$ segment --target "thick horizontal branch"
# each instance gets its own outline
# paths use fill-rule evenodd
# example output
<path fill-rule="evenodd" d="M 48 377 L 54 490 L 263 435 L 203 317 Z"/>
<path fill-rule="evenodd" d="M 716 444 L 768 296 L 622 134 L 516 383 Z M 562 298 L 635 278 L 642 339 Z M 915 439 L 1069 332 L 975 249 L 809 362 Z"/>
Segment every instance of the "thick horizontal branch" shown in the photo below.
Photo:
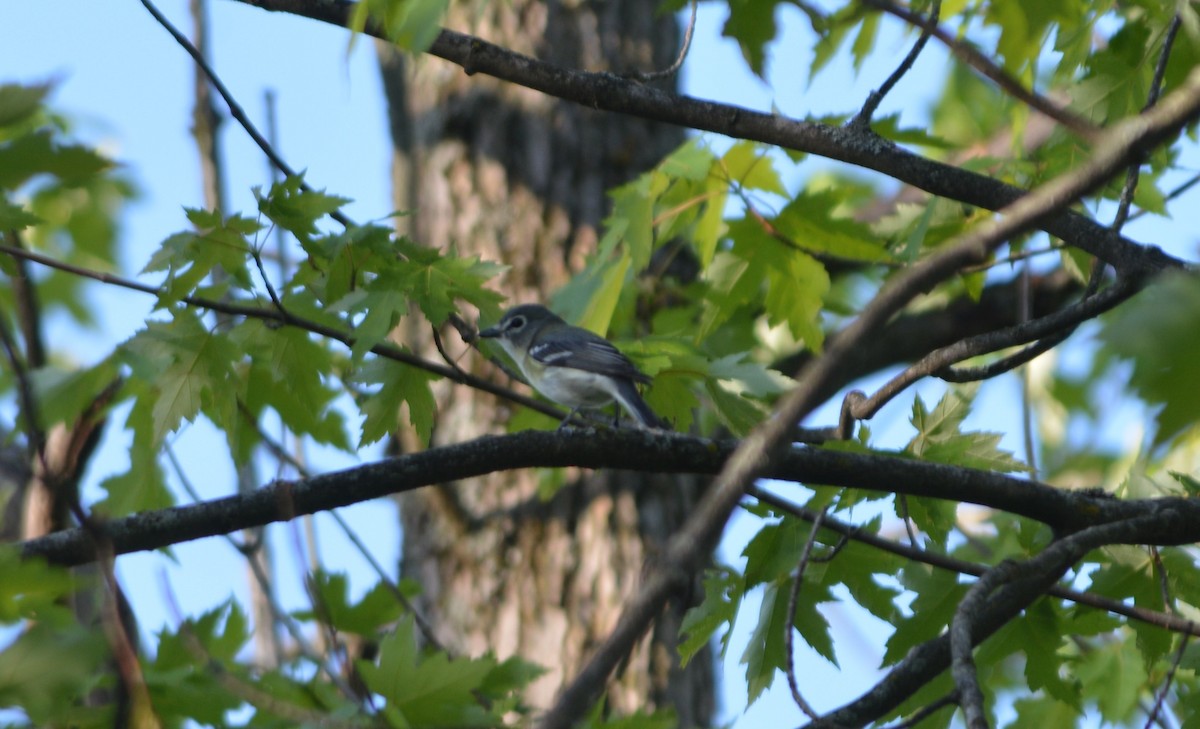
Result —
<path fill-rule="evenodd" d="M 517 468 L 573 466 L 651 472 L 715 474 L 738 445 L 682 435 L 623 429 L 615 431 L 569 429 L 559 433 L 529 431 L 512 435 L 490 436 L 302 480 L 273 482 L 251 493 L 115 519 L 102 526 L 115 555 L 156 549 L 200 538 L 219 535 L 441 483 Z M 847 453 L 811 448 L 792 448 L 765 475 L 779 480 L 885 491 L 975 503 L 1036 519 L 1063 533 L 1133 517 L 1169 513 L 1186 514 L 1186 519 L 1165 519 L 1161 528 L 1137 534 L 1133 542 L 1166 545 L 1200 541 L 1200 503 L 1183 499 L 1126 501 L 1065 490 L 1011 476 L 884 455 Z M 83 529 L 71 529 L 20 544 L 22 555 L 42 557 L 59 564 L 78 565 L 95 559 L 96 549 Z"/>
<path fill-rule="evenodd" d="M 672 93 L 613 74 L 568 69 L 520 54 L 475 37 L 450 30 L 442 30 L 428 52 L 462 67 L 467 74 L 481 73 L 585 106 L 774 145 L 833 159 L 876 171 L 935 195 L 996 211 L 1008 206 L 1027 191 L 977 173 L 943 164 L 910 152 L 866 130 L 808 122 Z M 1148 275 L 1183 264 L 1154 246 L 1144 246 L 1119 235 L 1083 215 L 1064 209 L 1039 220 L 1037 227 L 1101 259 L 1128 275 Z M 337 0 L 236 0 L 265 10 L 285 12 L 345 27 L 356 4 Z M 384 37 L 379 30 L 368 26 L 367 34 Z"/>

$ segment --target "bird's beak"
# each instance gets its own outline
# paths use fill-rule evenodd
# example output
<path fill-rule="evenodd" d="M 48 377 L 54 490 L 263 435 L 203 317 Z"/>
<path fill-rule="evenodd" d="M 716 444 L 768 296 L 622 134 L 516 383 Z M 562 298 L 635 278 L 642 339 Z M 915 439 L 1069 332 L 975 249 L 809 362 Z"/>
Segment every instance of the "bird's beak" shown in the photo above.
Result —
<path fill-rule="evenodd" d="M 501 334 L 501 330 L 496 326 L 492 326 L 479 332 L 478 336 L 482 338 L 498 338 Z"/>

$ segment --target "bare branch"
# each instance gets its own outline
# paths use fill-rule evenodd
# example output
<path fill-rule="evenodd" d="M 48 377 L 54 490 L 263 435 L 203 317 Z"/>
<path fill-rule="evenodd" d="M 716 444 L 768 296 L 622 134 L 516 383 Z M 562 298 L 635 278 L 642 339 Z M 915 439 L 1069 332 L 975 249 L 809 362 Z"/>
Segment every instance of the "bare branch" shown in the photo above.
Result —
<path fill-rule="evenodd" d="M 800 590 L 815 541 L 826 515 L 827 507 L 820 509 L 813 521 L 809 536 L 802 550 L 796 572 L 789 593 L 786 624 L 784 634 L 786 661 L 786 676 L 793 699 L 802 712 L 811 718 L 817 718 L 817 714 L 801 694 L 795 672 L 794 661 L 794 635 L 795 631 L 794 620 Z"/>
<path fill-rule="evenodd" d="M 690 6 L 690 18 L 685 28 L 685 32 L 679 52 L 674 62 L 666 68 L 658 71 L 636 73 L 627 75 L 637 81 L 645 82 L 669 78 L 675 75 L 681 68 L 689 52 L 697 20 L 698 6 L 698 0 L 691 0 Z"/>
<path fill-rule="evenodd" d="M 925 24 L 921 26 L 921 32 L 913 47 L 899 65 L 885 81 L 878 90 L 872 91 L 865 103 L 856 116 L 848 123 L 852 127 L 868 127 L 871 119 L 879 105 L 895 85 L 912 67 L 927 43 L 933 30 L 937 25 L 940 16 L 941 0 L 933 0 L 929 16 Z"/>
<path fill-rule="evenodd" d="M 25 359 L 30 369 L 41 368 L 45 363 L 45 350 L 41 320 L 41 310 L 36 288 L 28 272 L 26 262 L 19 258 L 15 258 L 16 274 L 12 279 L 17 318 L 25 348 Z M 4 232 L 5 243 L 16 248 L 24 248 L 19 231 L 9 230 Z"/>
<path fill-rule="evenodd" d="M 1074 133 L 1088 140 L 1096 140 L 1102 130 L 1084 118 L 1025 87 L 973 46 L 960 40 L 936 25 L 936 19 L 926 19 L 909 9 L 886 0 L 863 0 L 865 4 L 878 8 L 930 33 L 945 45 L 958 58 L 986 78 L 992 81 L 1006 93 L 1036 110 L 1055 120 Z"/>
<path fill-rule="evenodd" d="M 943 708 L 956 705 L 959 703 L 958 691 L 952 691 L 937 700 L 915 712 L 906 720 L 883 728 L 881 729 L 909 729 L 917 726 L 927 718 Z"/>
<path fill-rule="evenodd" d="M 1179 640 L 1179 645 L 1175 653 L 1174 658 L 1161 687 L 1156 695 L 1155 702 L 1149 713 L 1144 728 L 1149 729 L 1153 724 L 1162 722 L 1160 716 L 1166 698 L 1180 665 L 1189 641 L 1189 636 L 1185 634 Z"/>
<path fill-rule="evenodd" d="M 1130 297 L 1140 288 L 1140 282 L 1120 280 L 1101 292 L 1074 305 L 1031 321 L 968 338 L 933 351 L 894 377 L 874 394 L 854 406 L 851 413 L 859 419 L 870 419 L 888 402 L 910 385 L 926 376 L 934 375 L 951 382 L 964 382 L 990 377 L 1029 361 L 1056 343 L 1055 337 L 1060 336 L 1065 339 L 1080 323 L 1099 315 Z M 1031 341 L 1036 343 L 991 365 L 967 370 L 949 369 L 953 363 Z"/>
<path fill-rule="evenodd" d="M 1156 104 L 1161 92 L 1167 64 L 1178 31 L 1181 24 L 1181 16 L 1176 14 L 1167 29 L 1148 95 L 1148 99 L 1143 111 L 1150 109 Z M 1128 219 L 1133 198 L 1139 179 L 1142 160 L 1139 159 L 1130 164 L 1118 203 L 1118 208 L 1111 227 L 1115 232 L 1119 233 Z"/>
<path fill-rule="evenodd" d="M 180 46 L 184 48 L 212 83 L 213 87 L 223 99 L 228 107 L 231 115 L 243 128 L 255 143 L 279 170 L 289 177 L 297 177 L 297 172 L 286 163 L 254 125 L 228 89 L 213 70 L 202 53 L 176 28 L 169 21 L 150 0 L 140 0 L 158 23 L 164 27 Z M 330 217 L 346 227 L 352 227 L 355 223 L 339 211 L 335 210 L 330 213 Z M 300 188 L 307 192 L 312 192 L 312 188 L 302 182 Z"/>

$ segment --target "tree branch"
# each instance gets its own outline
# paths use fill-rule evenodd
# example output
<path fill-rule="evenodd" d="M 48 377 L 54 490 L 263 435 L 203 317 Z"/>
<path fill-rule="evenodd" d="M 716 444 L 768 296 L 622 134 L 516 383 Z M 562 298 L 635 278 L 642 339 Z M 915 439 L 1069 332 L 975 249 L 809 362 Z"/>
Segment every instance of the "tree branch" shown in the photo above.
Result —
<path fill-rule="evenodd" d="M 447 378 L 455 382 L 493 394 L 545 414 L 559 421 L 566 415 L 565 411 L 546 403 L 456 368 L 429 361 L 386 342 L 382 342 L 369 349 L 373 354 Z M 296 316 L 281 308 L 271 308 L 236 302 L 219 301 L 195 296 L 185 296 L 180 299 L 183 303 L 216 312 L 273 322 L 280 325 L 291 326 L 337 341 L 351 348 L 356 340 L 355 335 Z M 160 297 L 164 293 L 160 288 L 121 277 L 76 266 L 35 252 L 0 244 L 0 252 L 86 278 Z"/>
<path fill-rule="evenodd" d="M 1109 544 L 1134 543 L 1126 540 L 1136 534 L 1148 534 L 1167 524 L 1181 526 L 1180 519 L 1187 519 L 1181 512 L 1163 513 L 1156 516 L 1144 516 L 1091 527 L 1068 538 L 1056 541 L 1036 556 L 1022 563 L 1019 570 L 1022 576 L 992 593 L 991 599 L 983 601 L 973 619 L 970 638 L 973 646 L 979 644 L 1048 590 L 1059 578 L 1064 570 L 1092 549 Z M 922 686 L 951 665 L 951 634 L 944 634 L 914 648 L 886 677 L 858 699 L 807 725 L 805 729 L 829 729 L 846 726 L 861 726 L 876 720 L 893 710 Z"/>
<path fill-rule="evenodd" d="M 116 555 L 148 550 L 262 525 L 432 485 L 516 468 L 555 467 L 607 468 L 648 472 L 711 474 L 718 472 L 734 452 L 736 441 L 716 441 L 674 433 L 654 433 L 638 430 L 567 429 L 561 432 L 527 431 L 511 435 L 491 436 L 387 459 L 342 471 L 296 480 L 277 480 L 251 493 L 113 519 L 101 526 Z M 1178 497 L 1125 501 L 1086 492 L 1068 491 L 1044 484 L 985 471 L 883 455 L 839 452 L 806 447 L 787 450 L 763 475 L 775 479 L 908 494 L 980 504 L 1044 522 L 1060 533 L 1071 533 L 1094 525 L 1152 515 L 1163 519 L 1158 528 L 1138 534 L 1133 543 L 1168 545 L 1200 541 L 1200 501 Z M 96 552 L 85 533 L 72 529 L 21 543 L 22 554 L 74 566 L 94 560 Z M 1187 514 L 1184 524 L 1171 515 Z"/>
<path fill-rule="evenodd" d="M 922 26 L 920 34 L 913 46 L 899 65 L 878 89 L 871 92 L 863 106 L 855 117 L 849 122 L 851 127 L 868 127 L 871 119 L 881 102 L 896 84 L 912 67 L 927 43 L 933 30 L 937 27 L 941 9 L 941 0 L 933 0 L 927 23 Z"/>
<path fill-rule="evenodd" d="M 897 543 L 876 534 L 827 516 L 823 523 L 824 528 L 850 539 L 910 561 L 924 564 L 965 575 L 981 577 L 988 571 L 988 566 Z M 1187 636 L 1200 637 L 1200 625 L 1176 615 L 1132 605 L 1091 592 L 1081 591 L 1056 585 L 1047 590 L 1048 595 L 1122 616 Z M 755 485 L 746 491 L 749 496 L 782 512 L 810 523 L 815 521 L 817 512 L 797 506 Z"/>
<path fill-rule="evenodd" d="M 910 9 L 886 0 L 863 0 L 866 4 L 893 15 L 931 34 L 944 44 L 957 58 L 986 78 L 992 81 L 1004 92 L 1056 121 L 1076 134 L 1090 140 L 1095 140 L 1102 129 L 1088 120 L 1060 106 L 1043 96 L 1025 87 L 985 55 L 971 45 L 960 40 L 938 26 L 936 16 L 924 18 Z"/>
<path fill-rule="evenodd" d="M 843 334 L 797 376 L 797 385 L 780 400 L 772 413 L 739 444 L 685 524 L 670 541 L 658 566 L 630 601 L 615 627 L 573 681 L 567 684 L 540 724 L 545 729 L 566 729 L 589 709 L 610 674 L 629 652 L 671 595 L 699 566 L 719 539 L 720 533 L 747 486 L 767 473 L 786 453 L 784 443 L 791 430 L 824 401 L 818 395 L 840 376 L 839 372 L 850 351 L 866 341 L 910 301 L 964 267 L 982 262 L 1003 242 L 1030 229 L 1034 223 L 1074 204 L 1080 197 L 1102 185 L 1134 156 L 1174 133 L 1200 113 L 1200 68 L 1190 74 L 1185 84 L 1154 109 L 1119 124 L 1105 134 L 1092 157 L 1075 169 L 1054 179 L 1005 208 L 999 219 L 955 239 L 937 252 L 889 280 Z"/>
<path fill-rule="evenodd" d="M 503 48 L 476 37 L 443 29 L 427 52 L 461 66 L 467 74 L 482 73 L 585 106 L 771 144 L 836 160 L 882 173 L 930 193 L 996 211 L 1012 204 L 1027 192 L 991 178 L 918 156 L 874 135 L 812 122 L 796 121 L 772 114 L 671 93 L 608 73 L 594 73 L 563 68 Z M 1037 219 L 1036 226 L 1130 274 L 1144 275 L 1182 266 L 1183 262 L 1152 246 L 1145 246 L 1118 235 L 1094 221 L 1063 206 Z M 345 27 L 356 4 L 337 0 L 235 0 L 264 10 L 285 12 Z M 367 35 L 387 39 L 380 29 L 368 24 Z"/>

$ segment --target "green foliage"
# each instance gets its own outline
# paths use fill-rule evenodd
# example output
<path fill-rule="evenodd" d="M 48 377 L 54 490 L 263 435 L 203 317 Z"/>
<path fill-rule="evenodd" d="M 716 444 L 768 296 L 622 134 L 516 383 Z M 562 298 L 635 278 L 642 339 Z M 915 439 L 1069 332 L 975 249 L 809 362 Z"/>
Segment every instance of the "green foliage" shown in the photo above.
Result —
<path fill-rule="evenodd" d="M 49 363 L 30 373 L 39 427 L 73 423 L 94 411 L 113 416 L 132 438 L 127 469 L 102 480 L 97 515 L 114 517 L 173 505 L 160 460 L 165 444 L 201 417 L 222 432 L 232 461 L 250 462 L 273 421 L 309 441 L 352 453 L 406 427 L 428 444 L 439 408 L 437 375 L 387 355 L 417 356 L 398 333 L 440 327 L 462 311 L 493 322 L 505 300 L 495 292 L 501 264 L 397 236 L 388 224 L 344 225 L 335 220 L 349 200 L 290 178 L 259 191 L 251 215 L 187 209 L 187 228 L 166 237 L 141 268 L 158 286 L 155 313 L 125 342 L 82 363 L 57 341 Z M 993 214 L 951 201 L 900 196 L 881 218 L 862 213 L 896 191 L 873 178 L 821 170 L 796 183 L 801 154 L 753 142 L 692 138 L 653 169 L 611 191 L 611 207 L 587 264 L 551 300 L 560 314 L 614 340 L 653 379 L 648 402 L 683 431 L 748 433 L 795 383 L 774 368 L 821 353 L 830 335 L 890 281 Z M 275 670 L 247 665 L 248 617 L 233 601 L 160 632 L 142 665 L 155 711 L 165 726 L 228 725 L 236 714 L 250 727 L 285 727 L 326 720 L 408 726 L 495 726 L 529 719 L 519 694 L 542 670 L 518 659 L 454 658 L 421 647 L 411 618 L 383 583 L 353 598 L 344 574 L 318 571 L 309 582 L 313 605 L 288 617 L 335 637 L 352 636 L 380 649 L 375 660 L 346 654 L 337 661 L 376 701 L 363 703 L 343 694 L 311 658 L 292 655 Z M 1200 299 L 1194 276 L 1163 278 L 1104 322 L 1102 354 L 1083 375 L 1055 374 L 1030 396 L 1060 419 L 1042 423 L 1041 479 L 1064 484 L 1197 494 L 1196 314 Z M 737 568 L 721 565 L 704 575 L 704 600 L 685 615 L 679 652 L 687 662 L 716 637 L 723 651 L 748 596 L 763 598 L 742 661 L 751 702 L 779 679 L 788 634 L 836 666 L 838 654 L 824 610 L 834 600 L 855 604 L 884 623 L 882 664 L 893 667 L 920 644 L 944 634 L 973 578 L 855 541 L 840 547 L 832 530 L 818 532 L 793 612 L 787 598 L 812 525 L 796 517 L 750 506 L 759 522 Z M 1177 12 L 1184 22 L 1166 74 L 1171 89 L 1200 61 L 1200 17 L 1189 3 L 959 0 L 942 3 L 941 26 L 997 63 L 1017 82 L 1104 126 L 1142 109 L 1170 17 Z M 1046 597 L 1007 624 L 975 652 L 989 698 L 1011 696 L 1015 726 L 1073 726 L 1087 713 L 1124 724 L 1162 684 L 1179 643 L 1160 627 Z M 45 111 L 50 85 L 0 85 L 0 230 L 35 250 L 102 273 L 116 270 L 119 209 L 135 192 L 109 157 L 73 140 L 68 124 Z M 0 706 L 19 706 L 34 725 L 111 726 L 110 708 L 85 712 L 78 697 L 113 687 L 105 632 L 79 623 L 66 606 L 81 584 L 65 573 L 0 551 L 0 621 L 27 626 L 0 651 Z M 1029 109 L 957 61 L 947 71 L 927 126 L 914 129 L 907 113 L 871 120 L 880 144 L 907 145 L 997 180 L 1028 187 L 1075 167 L 1092 152 L 1089 140 L 1057 129 L 1043 139 Z M 889 534 L 882 513 L 894 509 L 929 537 L 925 549 L 986 565 L 1036 554 L 1060 534 L 1030 519 L 991 513 L 969 529 L 959 523 L 958 502 L 816 486 L 791 496 L 857 525 L 861 534 Z M 802 84 L 841 60 L 874 79 L 880 57 L 894 68 L 896 48 L 878 47 L 892 21 L 863 3 L 842 3 L 832 10 L 778 0 L 731 0 L 722 33 L 736 42 L 751 71 L 765 79 L 783 13 L 803 12 L 813 29 L 813 61 L 796 79 Z M 1165 611 L 1164 590 L 1183 616 L 1200 607 L 1194 550 L 1098 549 L 1075 567 L 1075 585 L 1137 608 Z M 949 389 L 933 407 L 915 397 L 905 457 L 990 472 L 1026 472 L 1029 467 L 1000 447 L 1001 433 L 966 430 L 977 387 Z M 1133 456 L 1079 439 L 1076 428 L 1094 435 L 1106 411 L 1096 392 L 1113 360 L 1129 361 L 1130 385 L 1155 410 L 1153 450 Z M 353 7 L 350 28 L 381 27 L 401 48 L 420 53 L 436 41 L 447 0 L 368 0 Z M 85 325 L 99 320 L 78 276 L 42 271 L 34 277 L 43 306 Z M 1149 152 L 1134 202 L 1144 212 L 1167 215 L 1172 174 L 1184 165 L 1178 146 Z M 264 237 L 274 229 L 296 238 L 304 259 L 277 282 L 264 281 Z M 1200 651 L 1191 646 L 1175 677 L 1170 702 L 1195 727 Z M 999 274 L 970 271 L 927 291 L 910 311 L 983 291 Z M 606 718 L 600 703 L 584 725 L 629 728 L 671 726 L 669 714 Z M 950 689 L 943 675 L 915 692 L 893 715 L 905 717 Z M 1092 260 L 1069 249 L 1054 262 L 1085 278 Z M 841 125 L 862 101 L 847 95 L 822 123 Z M 859 441 L 826 445 L 837 452 L 869 452 L 872 434 L 861 427 Z M 521 411 L 513 428 L 556 425 L 541 415 Z M 16 311 L 15 286 L 0 286 L 0 312 Z M 1046 245 L 1028 236 L 1008 244 L 1013 254 Z M 1119 179 L 1099 189 L 1087 203 L 1119 195 Z M 557 470 L 543 475 L 546 494 L 566 480 Z M 0 386 L 15 403 L 15 377 L 5 369 Z M 23 274 L 6 255 L 0 264 L 7 281 Z M 942 711 L 926 724 L 945 727 L 952 712 Z"/>
<path fill-rule="evenodd" d="M 1200 419 L 1200 391 L 1194 385 L 1200 372 L 1200 345 L 1193 333 L 1200 324 L 1200 282 L 1192 275 L 1179 274 L 1166 276 L 1110 317 L 1101 336 L 1110 351 L 1133 362 L 1131 383 L 1139 395 L 1152 405 L 1161 406 L 1155 417 L 1154 444 L 1163 444 Z"/>
<path fill-rule="evenodd" d="M 357 668 L 367 686 L 385 701 L 380 711 L 392 727 L 443 726 L 481 727 L 499 724 L 503 713 L 515 707 L 513 692 L 541 674 L 540 669 L 515 657 L 501 663 L 488 656 L 477 659 L 449 659 L 443 653 L 422 654 L 416 643 L 415 627 L 411 618 L 403 618 L 397 625 L 395 630 L 381 642 L 378 664 L 358 661 Z"/>
<path fill-rule="evenodd" d="M 421 53 L 428 49 L 436 39 L 441 29 L 440 23 L 449 5 L 449 0 L 365 0 L 355 5 L 348 25 L 355 33 L 354 40 L 370 24 L 382 28 L 387 38 L 404 50 L 414 53 Z"/>

